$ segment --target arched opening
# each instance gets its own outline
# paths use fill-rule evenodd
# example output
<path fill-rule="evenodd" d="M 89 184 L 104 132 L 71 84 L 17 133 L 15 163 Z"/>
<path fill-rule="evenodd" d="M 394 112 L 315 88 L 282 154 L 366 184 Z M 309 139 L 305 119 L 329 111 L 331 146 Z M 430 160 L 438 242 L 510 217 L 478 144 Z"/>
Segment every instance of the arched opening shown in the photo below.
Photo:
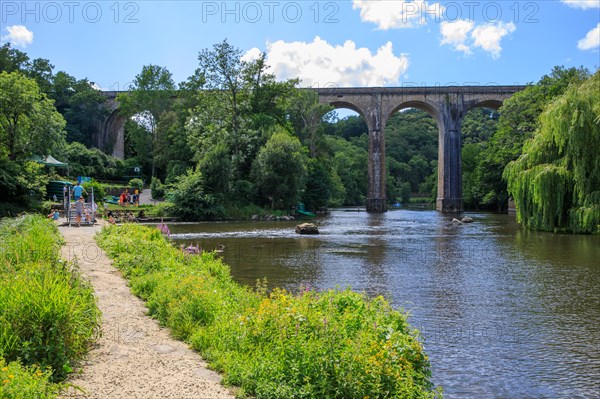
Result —
<path fill-rule="evenodd" d="M 124 152 L 125 158 L 130 164 L 134 164 L 141 167 L 144 175 L 150 176 L 152 171 L 153 153 L 153 129 L 156 129 L 153 115 L 148 111 L 143 111 L 135 114 L 124 121 Z"/>
<path fill-rule="evenodd" d="M 322 121 L 325 145 L 330 155 L 332 190 L 330 201 L 330 206 L 364 206 L 367 197 L 369 184 L 368 167 L 369 152 L 368 127 L 365 119 L 358 109 L 354 105 L 346 103 L 333 103 L 335 109 L 324 115 Z"/>
<path fill-rule="evenodd" d="M 119 114 L 118 110 L 114 110 L 104 122 L 101 129 L 101 133 L 97 142 L 97 147 L 117 158 L 124 159 L 125 155 L 124 150 L 124 126 L 126 122 L 126 118 Z"/>
<path fill-rule="evenodd" d="M 414 207 L 429 209 L 433 208 L 437 194 L 438 154 L 439 130 L 438 116 L 434 108 L 427 103 L 419 102 L 405 102 L 394 109 L 387 121 L 385 129 L 386 141 L 386 166 L 387 170 L 386 187 L 388 200 L 393 206 Z"/>
<path fill-rule="evenodd" d="M 465 114 L 462 122 L 461 133 L 462 149 L 461 147 L 463 208 L 466 210 L 497 209 L 497 205 L 489 198 L 490 187 L 486 187 L 486 177 L 477 170 L 490 154 L 486 153 L 486 149 L 490 140 L 495 133 L 500 115 L 497 109 L 503 104 L 499 101 L 488 101 L 479 103 Z"/>

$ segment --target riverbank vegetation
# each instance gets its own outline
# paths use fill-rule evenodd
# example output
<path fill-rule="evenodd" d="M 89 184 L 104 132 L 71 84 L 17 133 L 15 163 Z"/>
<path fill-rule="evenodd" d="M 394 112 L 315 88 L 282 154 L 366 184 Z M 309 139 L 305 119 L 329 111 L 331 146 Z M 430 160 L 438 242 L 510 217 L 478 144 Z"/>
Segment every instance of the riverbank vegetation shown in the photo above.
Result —
<path fill-rule="evenodd" d="M 21 398 L 25 399 L 54 398 L 60 384 L 86 353 L 99 328 L 100 313 L 97 308 L 92 288 L 79 275 L 74 265 L 59 258 L 62 241 L 55 225 L 41 216 L 27 216 L 14 219 L 4 219 L 0 225 L 0 377 L 0 396 L 4 398 Z"/>
<path fill-rule="evenodd" d="M 514 195 L 518 220 L 529 228 L 548 231 L 568 231 L 588 233 L 600 233 L 600 160 L 598 156 L 600 145 L 600 71 L 581 84 L 571 85 L 563 95 L 559 96 L 546 107 L 540 118 L 540 124 L 532 138 L 525 143 L 522 155 L 506 167 L 504 174 L 508 182 L 508 191 Z"/>
<path fill-rule="evenodd" d="M 254 291 L 232 281 L 228 267 L 211 254 L 187 255 L 167 242 L 158 230 L 141 226 L 109 226 L 97 238 L 99 244 L 129 280 L 133 292 L 147 302 L 149 314 L 171 329 L 175 336 L 187 342 L 204 356 L 215 369 L 223 373 L 225 383 L 239 387 L 241 395 L 249 395 L 258 398 L 288 398 L 293 397 L 316 398 L 424 398 L 437 396 L 431 384 L 429 363 L 418 337 L 418 332 L 410 327 L 404 315 L 395 310 L 381 297 L 371 299 L 347 289 L 316 292 L 307 288 L 296 294 L 277 289 L 268 293 L 264 284 L 259 284 Z"/>
<path fill-rule="evenodd" d="M 134 165 L 139 168 L 154 197 L 167 200 L 163 210 L 186 220 L 229 219 L 241 213 L 236 210 L 257 207 L 289 212 L 301 202 L 307 210 L 316 211 L 327 207 L 364 205 L 367 189 L 368 130 L 362 115 L 339 119 L 330 106 L 319 103 L 316 93 L 300 89 L 298 80 L 277 81 L 270 73 L 263 53 L 251 60 L 242 57 L 242 51 L 225 40 L 199 52 L 197 70 L 185 81 L 177 84 L 166 67 L 147 64 L 133 80 L 130 89 L 118 95 L 120 118 L 125 118 L 125 161 L 104 154 L 113 143 L 105 142 L 107 148 L 95 149 L 93 119 L 107 116 L 102 94 L 86 79 L 78 80 L 61 71 L 55 73 L 49 61 L 41 59 L 29 60 L 26 54 L 5 44 L 0 49 L 0 134 L 0 213 L 13 213 L 31 207 L 31 199 L 43 197 L 47 179 L 60 179 L 65 169 L 44 167 L 30 160 L 32 155 L 51 153 L 68 164 L 71 174 L 91 176 L 98 180 L 129 180 Z M 462 171 L 464 207 L 469 210 L 506 211 L 510 194 L 504 168 L 523 154 L 523 145 L 540 130 L 542 113 L 572 85 L 578 85 L 590 78 L 590 72 L 582 68 L 554 67 L 550 73 L 505 101 L 500 110 L 481 108 L 470 110 L 462 121 Z M 390 203 L 412 204 L 411 198 L 429 198 L 430 207 L 434 205 L 437 194 L 438 125 L 424 110 L 408 108 L 395 113 L 386 124 L 387 197 Z M 599 202 L 592 194 L 578 206 L 595 209 Z M 551 230 L 545 222 L 523 222 L 529 228 Z M 575 216 L 593 225 L 592 211 L 582 211 Z M 560 230 L 583 232 L 591 229 L 566 228 Z M 545 211 L 538 207 L 531 209 L 532 215 Z M 25 97 L 11 93 L 31 93 Z"/>

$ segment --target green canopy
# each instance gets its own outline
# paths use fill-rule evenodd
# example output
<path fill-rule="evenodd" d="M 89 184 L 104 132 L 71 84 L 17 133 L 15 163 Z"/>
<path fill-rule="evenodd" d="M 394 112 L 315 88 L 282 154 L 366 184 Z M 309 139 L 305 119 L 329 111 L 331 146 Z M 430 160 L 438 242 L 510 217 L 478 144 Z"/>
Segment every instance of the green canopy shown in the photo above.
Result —
<path fill-rule="evenodd" d="M 61 167 L 68 167 L 68 164 L 66 163 L 61 162 L 57 160 L 51 155 L 44 156 L 34 155 L 31 159 L 46 166 Z"/>

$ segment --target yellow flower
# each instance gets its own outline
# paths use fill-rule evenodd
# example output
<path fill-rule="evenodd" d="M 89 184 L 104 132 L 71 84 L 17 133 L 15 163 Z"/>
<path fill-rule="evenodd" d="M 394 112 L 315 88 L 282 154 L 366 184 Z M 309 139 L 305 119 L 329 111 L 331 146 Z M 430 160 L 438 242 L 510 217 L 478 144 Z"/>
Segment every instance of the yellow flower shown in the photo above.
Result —
<path fill-rule="evenodd" d="M 7 384 L 11 381 L 9 380 L 5 380 L 4 379 L 3 384 Z"/>
<path fill-rule="evenodd" d="M 14 378 L 14 375 L 13 374 L 9 374 L 8 376 L 10 379 Z"/>
<path fill-rule="evenodd" d="M 8 369 L 8 367 L 4 367 L 3 366 L 2 371 L 7 371 Z"/>

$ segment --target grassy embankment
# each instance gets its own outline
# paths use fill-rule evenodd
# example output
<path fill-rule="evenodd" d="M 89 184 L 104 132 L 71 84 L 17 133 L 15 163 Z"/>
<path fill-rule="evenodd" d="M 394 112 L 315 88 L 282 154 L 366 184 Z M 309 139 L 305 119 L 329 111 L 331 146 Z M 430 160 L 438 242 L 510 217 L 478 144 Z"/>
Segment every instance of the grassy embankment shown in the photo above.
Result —
<path fill-rule="evenodd" d="M 334 290 L 323 292 L 305 290 L 296 295 L 277 289 L 268 294 L 260 285 L 254 290 L 241 286 L 232 280 L 227 266 L 210 254 L 185 255 L 163 238 L 159 231 L 143 226 L 130 225 L 106 227 L 96 239 L 130 281 L 132 291 L 146 301 L 151 315 L 170 328 L 175 336 L 189 343 L 207 359 L 213 368 L 224 373 L 224 383 L 240 387 L 239 396 L 252 395 L 259 398 L 429 398 L 438 395 L 431 386 L 429 362 L 417 337 L 418 332 L 409 326 L 404 315 L 396 311 L 381 297 L 371 299 L 349 290 Z"/>
<path fill-rule="evenodd" d="M 97 307 L 92 288 L 82 280 L 73 265 L 60 259 L 59 252 L 62 241 L 56 226 L 41 216 L 31 215 L 14 219 L 5 219 L 0 225 L 0 398 L 39 399 L 54 398 L 61 387 L 61 383 L 86 352 L 99 327 L 100 313 Z"/>

